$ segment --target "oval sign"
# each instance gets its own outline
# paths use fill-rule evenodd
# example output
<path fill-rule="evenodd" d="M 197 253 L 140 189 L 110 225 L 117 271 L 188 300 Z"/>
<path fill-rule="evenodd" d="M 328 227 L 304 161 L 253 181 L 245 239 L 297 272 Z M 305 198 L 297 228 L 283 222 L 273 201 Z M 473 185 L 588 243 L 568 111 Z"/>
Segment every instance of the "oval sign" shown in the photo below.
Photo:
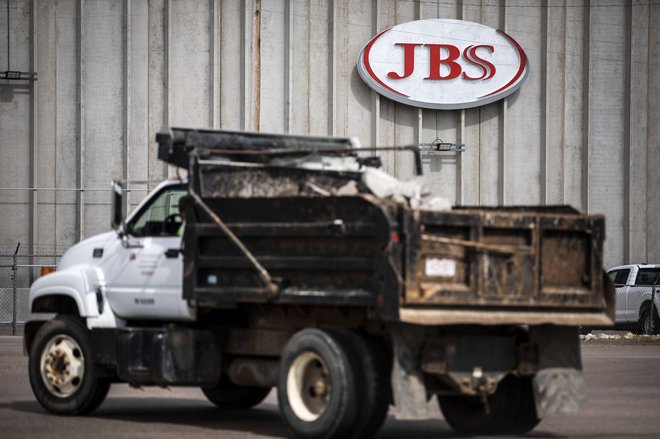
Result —
<path fill-rule="evenodd" d="M 446 19 L 430 19 L 404 23 L 390 28 L 378 34 L 364 46 L 359 55 L 358 70 L 361 77 L 372 89 L 393 100 L 413 106 L 434 109 L 460 109 L 480 106 L 502 99 L 517 90 L 526 78 L 529 68 L 524 50 L 512 37 L 502 31 L 474 22 Z"/>

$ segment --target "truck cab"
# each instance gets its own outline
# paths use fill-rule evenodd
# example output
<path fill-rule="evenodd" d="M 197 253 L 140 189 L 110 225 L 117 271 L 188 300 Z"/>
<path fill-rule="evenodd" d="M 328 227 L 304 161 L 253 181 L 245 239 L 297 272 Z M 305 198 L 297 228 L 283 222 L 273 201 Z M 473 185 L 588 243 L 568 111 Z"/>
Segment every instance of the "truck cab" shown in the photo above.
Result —
<path fill-rule="evenodd" d="M 115 327 L 124 325 L 123 321 L 132 319 L 193 320 L 196 312 L 182 297 L 182 272 L 181 237 L 177 233 L 183 223 L 178 209 L 179 201 L 186 193 L 185 181 L 169 180 L 161 184 L 145 198 L 116 230 L 91 237 L 75 245 L 64 254 L 55 273 L 38 279 L 30 289 L 30 309 L 41 312 L 60 312 L 65 303 L 75 307 L 78 315 L 87 317 L 87 327 Z"/>

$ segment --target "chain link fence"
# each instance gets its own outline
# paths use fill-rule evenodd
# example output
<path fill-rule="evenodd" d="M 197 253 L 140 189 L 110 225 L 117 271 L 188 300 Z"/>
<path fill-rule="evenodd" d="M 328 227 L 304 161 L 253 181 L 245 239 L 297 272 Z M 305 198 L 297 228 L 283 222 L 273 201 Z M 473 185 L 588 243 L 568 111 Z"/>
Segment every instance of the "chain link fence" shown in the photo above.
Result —
<path fill-rule="evenodd" d="M 29 312 L 28 300 L 30 284 L 41 275 L 42 269 L 55 267 L 61 255 L 57 254 L 14 254 L 0 253 L 0 335 L 22 335 L 24 322 L 33 319 L 49 319 L 52 314 L 34 314 Z"/>

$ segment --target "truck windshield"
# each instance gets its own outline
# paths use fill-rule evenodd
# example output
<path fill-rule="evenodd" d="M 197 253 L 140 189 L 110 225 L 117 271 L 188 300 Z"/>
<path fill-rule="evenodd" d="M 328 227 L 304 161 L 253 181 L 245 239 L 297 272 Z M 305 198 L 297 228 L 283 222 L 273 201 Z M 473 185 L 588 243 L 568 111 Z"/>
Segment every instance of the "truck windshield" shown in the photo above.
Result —
<path fill-rule="evenodd" d="M 131 235 L 138 236 L 174 236 L 181 225 L 182 220 L 178 210 L 179 199 L 187 193 L 184 186 L 178 187 L 167 187 L 156 196 L 152 198 L 152 201 L 141 209 L 141 210 L 128 225 L 128 230 Z"/>

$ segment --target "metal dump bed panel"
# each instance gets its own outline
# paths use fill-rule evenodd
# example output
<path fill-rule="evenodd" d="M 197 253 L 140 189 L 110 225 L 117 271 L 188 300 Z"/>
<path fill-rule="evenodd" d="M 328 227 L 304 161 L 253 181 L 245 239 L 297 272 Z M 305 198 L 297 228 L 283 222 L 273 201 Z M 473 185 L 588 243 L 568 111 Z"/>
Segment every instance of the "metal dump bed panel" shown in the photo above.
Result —
<path fill-rule="evenodd" d="M 606 323 L 613 303 L 603 292 L 607 290 L 602 273 L 602 244 L 604 237 L 604 218 L 598 215 L 590 216 L 578 214 L 570 209 L 533 207 L 529 209 L 519 208 L 485 209 L 473 208 L 447 212 L 408 211 L 404 219 L 406 234 L 406 287 L 402 307 L 419 311 L 433 309 L 462 311 L 477 310 L 496 312 L 537 312 L 551 315 L 556 312 L 599 315 L 599 323 Z"/>

